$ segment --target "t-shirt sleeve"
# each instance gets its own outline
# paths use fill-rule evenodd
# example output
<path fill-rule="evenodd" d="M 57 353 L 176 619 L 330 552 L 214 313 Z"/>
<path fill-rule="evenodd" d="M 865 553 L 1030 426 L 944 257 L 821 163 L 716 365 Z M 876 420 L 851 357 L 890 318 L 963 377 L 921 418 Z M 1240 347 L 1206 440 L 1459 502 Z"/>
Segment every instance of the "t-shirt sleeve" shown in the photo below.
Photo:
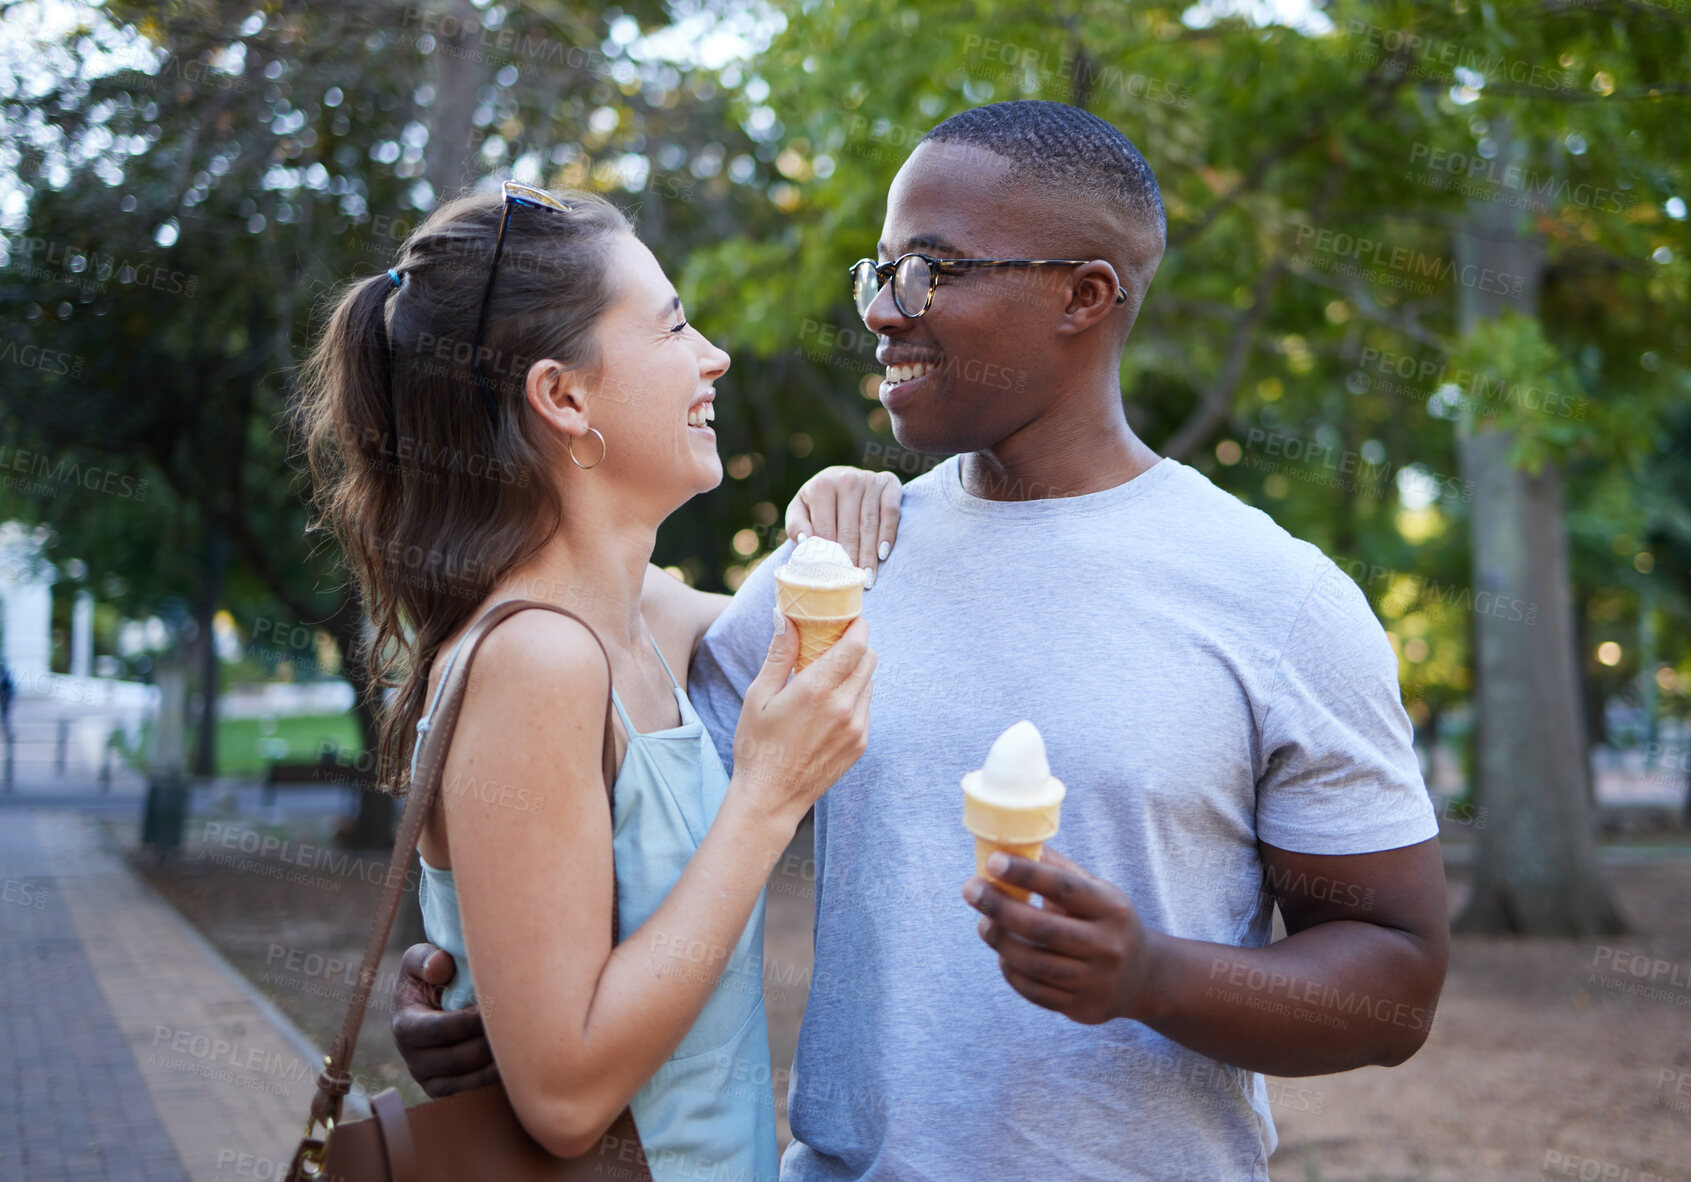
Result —
<path fill-rule="evenodd" d="M 1294 852 L 1324 855 L 1370 853 L 1415 844 L 1437 835 L 1438 825 L 1412 742 L 1412 726 L 1400 698 L 1396 655 L 1360 588 L 1330 561 L 1305 600 L 1282 652 L 1261 729 L 1263 769 L 1257 784 L 1257 833 L 1260 841 Z"/>
<path fill-rule="evenodd" d="M 776 593 L 774 570 L 785 562 L 792 545 L 790 540 L 751 571 L 703 638 L 689 671 L 688 695 L 715 744 L 725 769 L 732 775 L 734 741 L 744 693 L 764 663 L 772 639 Z"/>

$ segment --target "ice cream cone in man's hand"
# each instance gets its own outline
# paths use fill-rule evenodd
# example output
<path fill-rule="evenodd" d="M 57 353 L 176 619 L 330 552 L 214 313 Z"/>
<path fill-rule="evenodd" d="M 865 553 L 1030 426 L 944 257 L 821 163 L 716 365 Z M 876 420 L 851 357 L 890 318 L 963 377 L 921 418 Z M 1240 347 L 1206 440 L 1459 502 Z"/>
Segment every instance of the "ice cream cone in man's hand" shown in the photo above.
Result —
<path fill-rule="evenodd" d="M 787 563 L 775 571 L 778 610 L 793 621 L 798 633 L 799 651 L 794 670 L 800 670 L 819 658 L 833 645 L 860 614 L 867 571 L 853 565 L 843 546 L 831 540 L 812 536 L 797 544 Z"/>
<path fill-rule="evenodd" d="M 967 773 L 962 777 L 965 828 L 976 838 L 976 874 L 991 881 L 1007 894 L 1026 902 L 1031 893 L 991 877 L 986 864 L 992 852 L 1001 851 L 1039 861 L 1044 843 L 1056 834 L 1066 786 L 1050 773 L 1042 737 L 1032 722 L 1023 719 L 1007 729 L 993 744 L 981 769 Z"/>

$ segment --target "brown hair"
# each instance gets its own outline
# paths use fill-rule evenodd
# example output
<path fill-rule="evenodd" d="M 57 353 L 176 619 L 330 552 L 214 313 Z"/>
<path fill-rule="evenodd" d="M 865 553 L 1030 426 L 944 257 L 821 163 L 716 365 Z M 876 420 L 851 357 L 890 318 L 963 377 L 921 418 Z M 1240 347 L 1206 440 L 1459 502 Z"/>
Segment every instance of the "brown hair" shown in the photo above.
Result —
<path fill-rule="evenodd" d="M 305 363 L 295 416 L 309 460 L 321 520 L 338 540 L 374 628 L 361 653 L 373 692 L 397 685 L 380 707 L 379 775 L 390 791 L 401 786 L 431 667 L 444 639 L 461 629 L 499 580 L 545 545 L 559 526 L 563 504 L 547 470 L 555 452 L 524 397 L 524 380 L 531 363 L 546 357 L 592 373 L 598 366 L 595 327 L 617 294 L 605 263 L 616 235 L 633 231 L 628 219 L 608 201 L 586 193 L 562 193 L 570 212 L 518 205 L 512 208 L 480 350 L 484 383 L 478 388 L 471 363 L 472 339 L 505 204 L 498 196 L 466 195 L 441 206 L 405 240 L 394 272 L 351 282 L 339 292 L 326 329 Z"/>

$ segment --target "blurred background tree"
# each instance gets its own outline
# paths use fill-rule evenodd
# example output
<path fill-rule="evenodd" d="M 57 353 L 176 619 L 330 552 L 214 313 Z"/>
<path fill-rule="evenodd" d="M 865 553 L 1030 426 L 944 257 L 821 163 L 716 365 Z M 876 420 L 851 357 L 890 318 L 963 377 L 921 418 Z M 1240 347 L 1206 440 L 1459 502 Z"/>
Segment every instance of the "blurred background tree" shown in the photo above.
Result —
<path fill-rule="evenodd" d="M 851 307 L 844 268 L 874 248 L 891 177 L 927 128 L 965 107 L 1014 97 L 1075 101 L 1122 128 L 1157 170 L 1168 214 L 1168 251 L 1121 367 L 1125 412 L 1140 435 L 1328 551 L 1360 584 L 1390 632 L 1424 751 L 1445 733 L 1472 746 L 1469 805 L 1486 807 L 1473 926 L 1564 933 L 1612 930 L 1619 920 L 1596 879 L 1588 745 L 1604 737 L 1608 702 L 1683 714 L 1691 681 L 1691 510 L 1687 509 L 1686 77 L 1691 75 L 1686 18 L 1664 6 L 1609 2 L 1534 5 L 1527 21 L 1476 1 L 1341 0 L 1292 18 L 1206 6 L 1072 0 L 1047 9 L 992 0 L 966 7 L 862 0 L 744 5 L 388 4 L 365 0 L 324 10 L 296 3 L 105 5 L 77 28 L 42 28 L 28 49 L 68 81 L 41 81 L 15 66 L 3 116 L 20 197 L 4 210 L 9 234 L 0 305 L 33 343 L 82 361 L 75 375 L 11 369 L 0 392 L 7 441 L 144 480 L 145 499 L 2 493 L 12 514 L 54 526 L 56 556 L 99 556 L 86 578 L 132 617 L 172 594 L 193 603 L 205 637 L 220 606 L 245 625 L 269 613 L 321 626 L 350 654 L 363 627 L 334 556 L 312 540 L 278 423 L 327 290 L 388 265 L 406 233 L 440 197 L 480 177 L 597 188 L 623 203 L 680 285 L 694 322 L 735 354 L 716 423 L 729 479 L 666 523 L 654 559 L 704 588 L 731 588 L 781 541 L 780 510 L 805 477 L 829 462 L 892 467 L 907 479 L 938 460 L 899 451 L 878 401 L 874 344 Z M 138 38 L 149 48 L 137 67 L 117 71 L 112 58 Z"/>

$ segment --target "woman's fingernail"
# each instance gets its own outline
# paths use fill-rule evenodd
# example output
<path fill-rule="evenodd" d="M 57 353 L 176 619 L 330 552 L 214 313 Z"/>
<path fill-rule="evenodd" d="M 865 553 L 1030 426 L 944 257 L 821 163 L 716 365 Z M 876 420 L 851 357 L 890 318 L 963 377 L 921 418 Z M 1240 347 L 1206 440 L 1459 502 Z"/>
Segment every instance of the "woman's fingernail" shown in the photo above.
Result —
<path fill-rule="evenodd" d="M 987 862 L 987 868 L 990 873 L 996 876 L 1002 875 L 1008 866 L 1008 858 L 1001 850 L 990 855 Z"/>
<path fill-rule="evenodd" d="M 973 904 L 980 899 L 983 889 L 981 884 L 976 880 L 971 880 L 963 887 L 963 896 L 968 903 Z"/>
<path fill-rule="evenodd" d="M 797 532 L 797 541 L 801 542 L 805 540 L 808 535 L 802 531 Z"/>
<path fill-rule="evenodd" d="M 773 610 L 774 622 L 774 635 L 779 636 L 784 633 L 786 626 L 786 617 L 778 608 Z"/>
<path fill-rule="evenodd" d="M 890 542 L 882 540 L 879 545 L 877 553 L 880 560 L 886 560 L 890 552 Z"/>
<path fill-rule="evenodd" d="M 865 588 L 871 588 L 875 585 L 876 575 L 872 569 L 866 568 L 867 574 Z"/>

